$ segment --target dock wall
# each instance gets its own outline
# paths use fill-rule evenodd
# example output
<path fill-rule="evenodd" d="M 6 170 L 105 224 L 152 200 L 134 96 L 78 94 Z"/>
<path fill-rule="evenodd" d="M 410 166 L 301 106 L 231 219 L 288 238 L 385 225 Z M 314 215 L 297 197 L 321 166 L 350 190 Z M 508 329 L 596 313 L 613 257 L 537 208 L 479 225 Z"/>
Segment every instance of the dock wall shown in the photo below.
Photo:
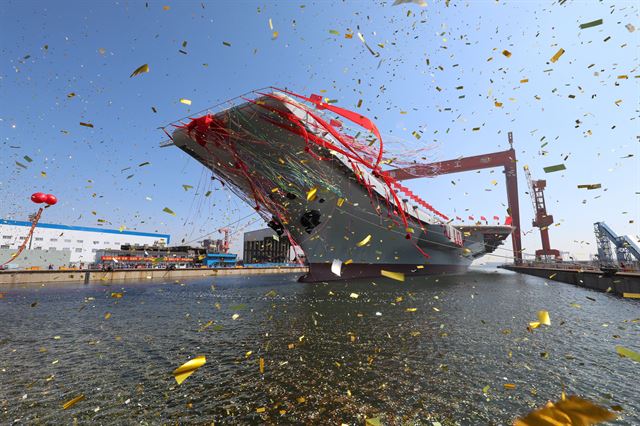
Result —
<path fill-rule="evenodd" d="M 572 269 L 562 269 L 551 266 L 547 267 L 539 267 L 519 265 L 503 265 L 501 268 L 517 272 L 544 278 L 549 280 L 558 281 L 582 287 L 605 292 L 611 292 L 622 296 L 624 293 L 628 293 L 636 294 L 640 293 L 640 274 L 635 272 L 619 272 L 614 275 L 609 275 L 599 271 Z"/>
<path fill-rule="evenodd" d="M 123 281 L 128 280 L 136 280 L 140 282 L 153 279 L 174 280 L 188 278 L 242 275 L 253 275 L 287 273 L 306 273 L 308 269 L 304 267 L 272 267 L 268 268 L 210 268 L 164 270 L 166 269 L 139 269 L 106 271 L 100 270 L 46 270 L 24 271 L 0 271 L 0 285 L 42 283 L 60 283 L 79 282 L 86 283 Z"/>

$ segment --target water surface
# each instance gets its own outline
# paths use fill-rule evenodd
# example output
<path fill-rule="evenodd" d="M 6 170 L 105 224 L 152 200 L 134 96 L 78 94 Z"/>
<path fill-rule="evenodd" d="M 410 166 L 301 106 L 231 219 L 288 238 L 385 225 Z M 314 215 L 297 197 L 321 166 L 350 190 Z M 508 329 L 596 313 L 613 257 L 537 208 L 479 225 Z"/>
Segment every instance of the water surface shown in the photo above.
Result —
<path fill-rule="evenodd" d="M 640 425 L 640 399 L 637 394 L 640 365 L 615 354 L 616 344 L 640 351 L 640 306 L 639 302 L 515 273 L 477 271 L 461 276 L 417 278 L 401 282 L 380 279 L 343 283 L 299 284 L 294 274 L 101 285 L 16 286 L 0 289 L 4 296 L 0 301 L 0 423 L 68 424 L 125 424 L 142 423 L 255 424 L 260 423 L 363 424 L 364 418 L 379 417 L 387 424 L 434 424 L 488 425 L 511 424 L 514 418 L 559 397 L 562 390 L 620 410 L 617 425 Z M 197 355 L 205 355 L 208 362 L 178 387 L 170 372 Z M 553 325 L 528 332 L 527 326 L 541 308 L 549 311 Z M 63 403 L 81 394 L 86 398 L 67 410 L 62 410 Z M 265 374 L 259 372 L 259 357 L 265 360 Z M 505 382 L 517 385 L 515 389 L 504 389 Z M 111 293 L 123 293 L 123 298 L 113 298 Z"/>

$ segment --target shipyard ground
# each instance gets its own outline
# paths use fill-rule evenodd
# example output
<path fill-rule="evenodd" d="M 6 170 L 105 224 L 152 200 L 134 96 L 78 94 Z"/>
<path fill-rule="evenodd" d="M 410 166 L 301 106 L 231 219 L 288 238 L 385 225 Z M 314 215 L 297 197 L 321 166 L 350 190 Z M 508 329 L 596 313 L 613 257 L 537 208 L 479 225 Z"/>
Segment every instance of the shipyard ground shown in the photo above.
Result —
<path fill-rule="evenodd" d="M 560 265 L 522 265 L 508 264 L 500 266 L 500 268 L 516 272 L 575 285 L 581 287 L 604 292 L 610 292 L 624 297 L 633 298 L 640 298 L 640 272 L 636 271 L 621 271 L 614 273 L 609 273 L 598 270 L 586 270 L 575 267 L 573 268 Z"/>
<path fill-rule="evenodd" d="M 128 269 L 108 271 L 102 270 L 42 270 L 0 271 L 0 285 L 43 283 L 51 284 L 58 283 L 110 283 L 114 281 L 127 281 L 134 280 L 140 282 L 157 279 L 174 280 L 186 278 L 226 276 L 234 276 L 289 273 L 306 273 L 308 269 L 304 267 L 269 267 L 263 268 L 255 267 L 233 268 L 200 268 L 168 270 L 164 269 Z"/>

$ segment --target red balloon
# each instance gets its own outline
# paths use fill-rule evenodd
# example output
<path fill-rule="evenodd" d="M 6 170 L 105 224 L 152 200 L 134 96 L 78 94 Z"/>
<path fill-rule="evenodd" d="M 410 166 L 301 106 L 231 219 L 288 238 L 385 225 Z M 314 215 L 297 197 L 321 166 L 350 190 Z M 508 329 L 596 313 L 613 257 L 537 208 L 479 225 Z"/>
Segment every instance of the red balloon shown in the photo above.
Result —
<path fill-rule="evenodd" d="M 31 197 L 32 202 L 37 203 L 41 203 L 45 202 L 45 198 L 48 196 L 46 194 L 39 192 L 32 194 Z"/>
<path fill-rule="evenodd" d="M 47 205 L 54 205 L 58 202 L 57 197 L 51 194 L 46 194 L 44 201 Z"/>

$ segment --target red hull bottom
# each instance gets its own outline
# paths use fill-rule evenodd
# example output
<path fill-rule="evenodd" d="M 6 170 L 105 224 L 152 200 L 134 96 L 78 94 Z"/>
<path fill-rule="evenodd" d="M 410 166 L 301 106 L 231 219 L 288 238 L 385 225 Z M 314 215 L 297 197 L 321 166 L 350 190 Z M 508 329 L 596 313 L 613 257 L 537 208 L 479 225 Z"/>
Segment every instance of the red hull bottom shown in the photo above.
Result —
<path fill-rule="evenodd" d="M 465 265 L 424 265 L 424 268 L 418 269 L 416 265 L 390 264 L 370 264 L 354 263 L 346 265 L 342 265 L 341 276 L 337 276 L 331 272 L 331 263 L 313 263 L 309 265 L 309 272 L 299 278 L 299 282 L 311 282 L 330 281 L 345 280 L 367 278 L 382 278 L 381 270 L 404 273 L 407 276 L 414 276 L 435 275 L 465 273 L 469 267 Z"/>

